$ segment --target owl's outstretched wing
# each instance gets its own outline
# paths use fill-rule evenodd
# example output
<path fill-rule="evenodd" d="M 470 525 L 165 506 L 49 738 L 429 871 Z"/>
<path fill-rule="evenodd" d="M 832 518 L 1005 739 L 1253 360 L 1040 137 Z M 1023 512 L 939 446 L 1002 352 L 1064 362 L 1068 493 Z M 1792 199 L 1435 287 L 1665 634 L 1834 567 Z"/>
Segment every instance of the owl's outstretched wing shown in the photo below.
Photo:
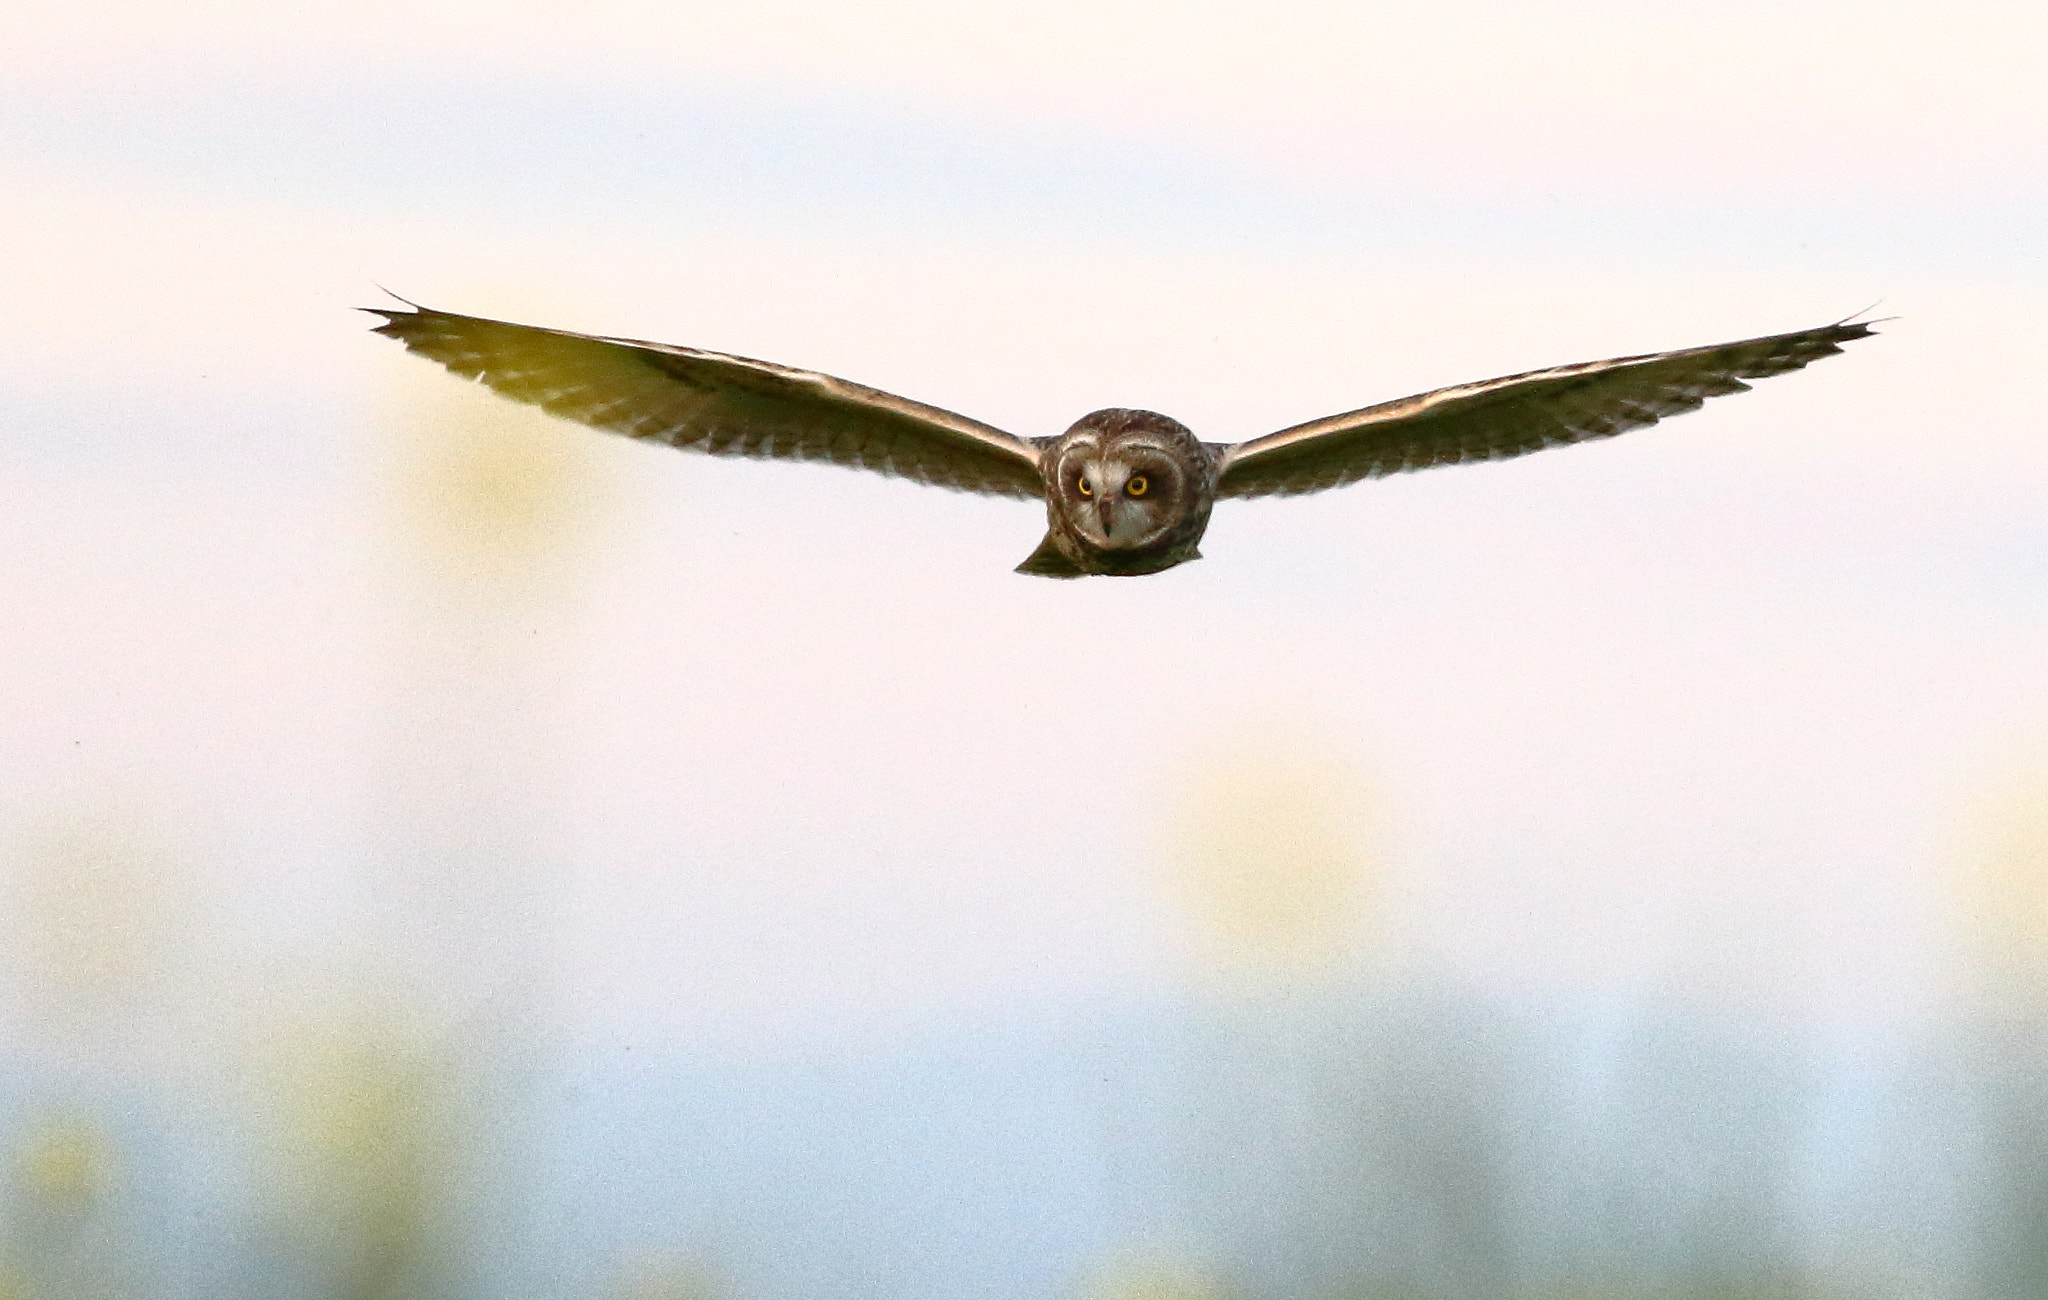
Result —
<path fill-rule="evenodd" d="M 1017 498 L 1042 498 L 1038 450 L 1032 443 L 963 416 L 827 375 L 731 355 L 645 341 L 602 337 L 417 308 L 410 310 L 366 309 L 386 319 L 375 331 L 399 340 L 410 350 L 511 398 L 593 427 L 715 455 L 821 461 L 879 472 L 942 487 Z"/>
<path fill-rule="evenodd" d="M 1839 323 L 1808 330 L 1730 343 L 1556 367 L 1441 389 L 1313 421 L 1220 449 L 1218 497 L 1301 494 L 1433 465 L 1514 457 L 1551 446 L 1613 436 L 1701 406 L 1707 397 L 1748 390 L 1746 380 L 1797 370 L 1872 332 L 1869 323 Z"/>

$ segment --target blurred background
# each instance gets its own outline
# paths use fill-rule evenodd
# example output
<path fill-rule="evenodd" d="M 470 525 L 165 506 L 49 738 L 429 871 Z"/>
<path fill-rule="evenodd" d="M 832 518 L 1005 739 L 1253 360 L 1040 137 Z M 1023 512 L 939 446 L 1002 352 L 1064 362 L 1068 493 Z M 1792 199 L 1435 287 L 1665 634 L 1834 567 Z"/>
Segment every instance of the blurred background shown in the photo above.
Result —
<path fill-rule="evenodd" d="M 2048 1292 L 2048 439 L 2037 398 L 2048 296 L 2048 18 L 2037 5 L 1956 3 L 939 4 L 98 3 L 10 12 L 0 72 L 0 1297 L 382 1300 L 1396 1300 L 2038 1299 Z M 1608 443 L 1218 510 L 1201 563 L 1142 581 L 1041 582 L 1010 573 L 1042 534 L 1040 511 L 816 466 L 717 463 L 557 424 L 463 384 L 367 332 L 381 286 L 445 309 L 737 352 L 822 369 L 1043 436 L 1100 405 L 1154 406 L 1220 442 L 1453 381 L 1819 325 L 1881 301 L 1882 336 L 1679 421 Z"/>

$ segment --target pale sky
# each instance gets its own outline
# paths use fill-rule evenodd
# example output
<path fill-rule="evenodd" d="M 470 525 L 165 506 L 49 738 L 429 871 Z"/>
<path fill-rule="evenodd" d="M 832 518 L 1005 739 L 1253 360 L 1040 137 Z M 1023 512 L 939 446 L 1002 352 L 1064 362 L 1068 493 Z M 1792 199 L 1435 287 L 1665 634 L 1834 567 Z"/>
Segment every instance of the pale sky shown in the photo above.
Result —
<path fill-rule="evenodd" d="M 0 409 L 0 838 L 69 808 L 139 808 L 202 867 L 227 969 L 322 962 L 359 945 L 363 883 L 403 876 L 385 824 L 394 783 L 432 840 L 462 811 L 543 808 L 542 863 L 468 924 L 534 926 L 576 1033 L 682 1035 L 1059 1004 L 1171 984 L 1191 959 L 1172 883 L 1188 788 L 1228 789 L 1217 755 L 1245 754 L 1247 790 L 1275 764 L 1334 774 L 1392 949 L 1501 989 L 1675 986 L 1851 1017 L 1939 992 L 1952 880 L 1974 853 L 1972 808 L 2048 738 L 2048 434 L 2037 412 L 2048 180 L 2047 20 L 2036 6 L 1860 4 L 1291 6 L 621 5 L 44 6 L 14 18 L 0 58 L 4 401 Z M 546 423 L 462 386 L 364 331 L 377 284 L 447 309 L 690 344 L 820 368 L 1040 436 L 1103 404 L 1155 406 L 1222 441 L 1459 379 L 1814 325 L 1869 306 L 1901 318 L 1840 357 L 1613 443 L 1218 510 L 1201 563 L 1155 579 L 1052 584 L 1009 573 L 1041 535 L 1038 511 L 814 467 L 715 463 Z M 540 541 L 496 549 L 461 512 L 426 529 L 395 483 L 436 472 L 427 429 L 485 421 L 546 456 Z M 507 614 L 532 640 L 492 649 L 442 606 L 485 574 L 531 569 Z M 465 741 L 425 721 L 466 699 L 504 712 Z"/>

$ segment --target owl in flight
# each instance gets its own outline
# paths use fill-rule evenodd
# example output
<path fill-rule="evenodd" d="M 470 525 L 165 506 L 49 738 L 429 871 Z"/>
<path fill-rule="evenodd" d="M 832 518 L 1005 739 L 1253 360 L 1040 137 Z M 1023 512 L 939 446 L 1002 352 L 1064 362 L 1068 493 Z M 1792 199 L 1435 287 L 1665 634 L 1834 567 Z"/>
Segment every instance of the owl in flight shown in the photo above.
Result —
<path fill-rule="evenodd" d="M 1551 446 L 1608 437 L 1698 408 L 1708 397 L 1747 390 L 1746 380 L 1797 370 L 1872 332 L 1868 323 L 1843 323 L 1736 342 L 1561 366 L 1445 388 L 1315 420 L 1233 445 L 1203 442 L 1177 421 L 1152 411 L 1114 408 L 1088 413 L 1058 437 L 1022 438 L 963 416 L 820 373 L 686 347 L 541 328 L 414 307 L 370 310 L 386 319 L 375 331 L 510 398 L 601 429 L 717 455 L 823 461 L 970 492 L 1046 501 L 1049 531 L 1017 572 L 1058 578 L 1156 573 L 1200 557 L 1197 548 L 1217 499 L 1307 493 L 1433 465 L 1514 457 Z"/>

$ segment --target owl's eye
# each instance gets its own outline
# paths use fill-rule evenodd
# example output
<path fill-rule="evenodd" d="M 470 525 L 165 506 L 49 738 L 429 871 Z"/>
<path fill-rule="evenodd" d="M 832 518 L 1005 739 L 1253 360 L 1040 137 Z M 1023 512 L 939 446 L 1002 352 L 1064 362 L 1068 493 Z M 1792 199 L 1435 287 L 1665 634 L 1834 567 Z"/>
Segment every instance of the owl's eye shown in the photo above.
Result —
<path fill-rule="evenodd" d="M 1146 477 L 1142 475 L 1131 476 L 1126 484 L 1125 491 L 1130 497 L 1140 497 L 1146 494 L 1149 488 L 1149 483 Z"/>
<path fill-rule="evenodd" d="M 1077 477 L 1076 482 L 1076 487 L 1080 495 L 1085 497 L 1093 495 L 1093 491 L 1088 481 L 1085 477 Z"/>

